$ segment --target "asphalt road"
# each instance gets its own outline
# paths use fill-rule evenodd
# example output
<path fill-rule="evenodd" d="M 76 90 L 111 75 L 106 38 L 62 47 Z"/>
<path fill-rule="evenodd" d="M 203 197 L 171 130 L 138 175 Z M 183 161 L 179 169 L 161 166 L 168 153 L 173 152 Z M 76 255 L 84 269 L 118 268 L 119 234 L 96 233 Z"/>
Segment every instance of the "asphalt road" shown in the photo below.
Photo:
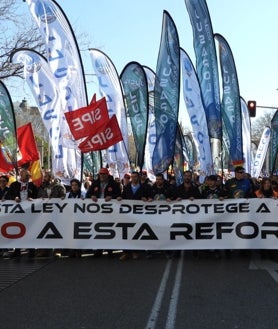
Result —
<path fill-rule="evenodd" d="M 119 261 L 118 254 L 111 258 L 106 255 L 99 258 L 92 257 L 51 259 L 28 259 L 25 255 L 19 259 L 0 259 L 0 329 L 152 329 L 156 328 L 183 329 L 278 329 L 278 263 L 277 256 L 273 259 L 261 259 L 260 254 L 254 251 L 248 256 L 242 256 L 235 251 L 231 259 L 216 259 L 213 253 L 201 253 L 195 258 L 191 251 L 186 251 L 176 258 L 168 260 L 163 253 L 156 253 L 154 259 L 147 259 L 143 253 L 138 260 Z"/>

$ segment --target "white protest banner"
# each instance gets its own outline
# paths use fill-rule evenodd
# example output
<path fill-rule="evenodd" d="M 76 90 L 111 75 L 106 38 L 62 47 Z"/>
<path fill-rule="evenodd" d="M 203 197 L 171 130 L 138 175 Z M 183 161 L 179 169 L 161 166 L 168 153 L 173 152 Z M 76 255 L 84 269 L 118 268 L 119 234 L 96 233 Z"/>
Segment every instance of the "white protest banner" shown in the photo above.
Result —
<path fill-rule="evenodd" d="M 70 199 L 37 199 L 37 200 L 18 203 L 7 201 L 0 203 L 0 225 L 1 229 L 0 248 L 63 248 L 86 249 L 136 249 L 140 250 L 201 249 L 277 249 L 278 229 L 278 211 L 277 207 L 278 201 L 273 199 L 228 199 L 223 201 L 215 200 L 176 201 L 169 203 L 165 201 L 148 202 L 124 200 L 120 202 L 114 200 L 110 202 L 93 202 L 89 199 L 82 200 Z"/>

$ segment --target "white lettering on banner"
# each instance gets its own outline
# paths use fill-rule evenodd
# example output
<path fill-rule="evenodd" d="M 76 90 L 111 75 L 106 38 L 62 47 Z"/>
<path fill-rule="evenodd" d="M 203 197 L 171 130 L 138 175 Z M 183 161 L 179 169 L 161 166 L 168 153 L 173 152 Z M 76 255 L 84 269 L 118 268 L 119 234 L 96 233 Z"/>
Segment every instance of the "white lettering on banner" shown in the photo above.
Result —
<path fill-rule="evenodd" d="M 91 50 L 91 56 L 93 65 L 99 84 L 101 97 L 105 97 L 107 104 L 110 119 L 114 113 L 118 120 L 119 126 L 121 130 L 123 136 L 123 140 L 118 143 L 111 146 L 107 149 L 107 162 L 109 166 L 111 173 L 118 174 L 123 178 L 123 175 L 129 167 L 129 163 L 128 158 L 125 147 L 128 143 L 128 139 L 126 125 L 126 120 L 122 118 L 125 113 L 123 99 L 120 85 L 116 70 L 105 55 L 100 53 L 96 50 Z M 126 168 L 122 173 L 121 168 Z"/>
<path fill-rule="evenodd" d="M 100 120 L 101 120 L 101 110 L 98 108 L 94 110 L 86 113 L 77 118 L 73 119 L 72 122 L 73 127 L 75 131 L 78 131 L 84 129 L 84 127 L 85 127 L 83 123 L 87 123 L 88 122 L 92 124 L 92 125 L 96 122 Z"/>
<path fill-rule="evenodd" d="M 196 23 L 196 31 L 198 31 L 198 38 L 201 49 L 200 53 L 201 53 L 203 58 L 202 61 L 203 67 L 202 76 L 204 80 L 211 80 L 210 68 L 209 61 L 205 58 L 209 55 L 204 45 L 206 44 L 206 38 L 205 34 L 207 29 L 209 29 L 209 25 L 206 23 L 204 27 L 201 21 L 200 22 L 200 18 L 197 14 L 197 11 L 195 11 L 195 16 L 197 20 Z M 207 83 L 206 86 L 206 93 L 210 92 L 212 91 L 212 87 L 211 83 Z M 209 40 L 209 33 L 207 33 L 207 37 Z"/>
<path fill-rule="evenodd" d="M 218 104 L 219 92 L 217 70 L 212 67 L 214 59 L 211 55 L 214 53 L 214 43 L 210 24 L 208 16 L 203 19 L 198 14 L 198 9 L 194 10 L 195 22 L 196 40 L 198 43 L 197 47 L 199 48 L 199 52 L 202 57 L 202 64 L 203 66 L 201 72 L 203 81 L 206 80 L 206 83 L 202 86 L 205 86 L 206 90 L 203 90 L 204 94 L 204 100 L 213 92 L 214 98 L 216 101 L 216 106 L 219 107 Z M 208 98 L 211 99 L 211 97 Z"/>
<path fill-rule="evenodd" d="M 224 87 L 223 94 L 225 95 L 224 100 L 224 104 L 226 109 L 229 114 L 228 116 L 231 123 L 233 124 L 235 121 L 234 111 L 235 105 L 233 101 L 232 96 L 231 81 L 228 69 L 224 66 L 223 69 L 223 77 Z"/>
<path fill-rule="evenodd" d="M 143 124 L 142 119 L 140 113 L 140 107 L 138 103 L 137 95 L 133 95 L 133 94 L 131 91 L 128 96 L 131 104 L 131 109 L 133 110 L 129 112 L 132 112 L 130 113 L 131 117 L 134 117 L 136 124 L 136 126 L 134 127 L 139 135 L 142 129 Z"/>
<path fill-rule="evenodd" d="M 199 124 L 197 116 L 194 113 L 191 117 L 190 115 L 190 121 L 193 127 L 195 127 L 196 134 L 195 132 L 194 137 L 196 136 L 198 143 L 199 149 L 200 159 L 202 159 L 204 162 L 206 159 L 205 151 L 204 140 L 204 135 L 202 131 L 200 129 L 200 124 Z"/>
<path fill-rule="evenodd" d="M 163 201 L 149 202 L 123 200 L 119 202 L 115 200 L 111 202 L 93 202 L 89 199 L 77 201 L 73 199 L 63 200 L 58 199 L 44 200 L 38 199 L 31 202 L 27 201 L 18 204 L 14 202 L 1 202 L 0 207 L 0 248 L 45 248 L 124 249 L 236 249 L 277 249 L 278 230 L 277 213 L 277 201 L 270 199 L 240 199 L 236 200 L 232 199 L 223 201 L 215 200 L 202 200 L 174 202 L 168 203 Z"/>
<path fill-rule="evenodd" d="M 171 81 L 170 76 L 173 71 L 171 58 L 168 54 L 165 65 L 162 70 L 161 77 L 159 82 L 159 86 L 161 86 L 160 101 L 160 110 L 158 115 L 156 119 L 160 127 L 161 134 L 167 130 L 169 130 L 168 135 L 170 138 L 168 145 L 172 150 L 175 145 L 174 141 L 176 134 L 175 135 L 176 127 L 175 119 L 171 113 L 171 109 L 176 107 L 176 103 L 174 98 L 170 100 L 166 92 L 167 91 L 169 84 L 171 88 Z M 171 120 L 169 123 L 169 118 Z"/>
<path fill-rule="evenodd" d="M 113 139 L 114 135 L 111 129 L 112 128 L 107 128 L 104 130 L 105 131 L 95 135 L 89 139 L 86 143 L 85 147 L 88 148 L 94 149 L 97 146 L 106 144 L 109 140 Z"/>
<path fill-rule="evenodd" d="M 143 80 L 141 78 L 137 77 L 137 79 L 126 78 L 121 82 L 126 86 L 128 87 L 126 88 L 130 88 L 134 90 L 139 89 L 144 86 Z"/>
<path fill-rule="evenodd" d="M 224 66 L 223 67 L 223 72 L 224 92 L 223 90 L 224 98 L 223 96 L 224 105 L 227 115 L 232 127 L 232 130 L 235 131 L 232 136 L 229 137 L 233 139 L 235 135 L 236 137 L 236 150 L 239 151 L 242 149 L 242 141 L 241 124 L 241 120 L 240 116 L 236 115 L 236 111 L 235 107 L 236 105 L 234 100 L 232 87 L 235 88 L 234 86 L 236 81 L 236 78 L 233 73 L 231 78 L 230 74 L 228 69 Z M 228 131 L 228 134 L 232 133 Z"/>
<path fill-rule="evenodd" d="M 210 173 L 212 169 L 213 165 L 211 148 L 209 139 L 208 128 L 205 112 L 202 100 L 199 96 L 201 92 L 199 83 L 196 74 L 195 70 L 191 61 L 187 54 L 183 51 L 181 51 L 182 69 L 183 85 L 184 93 L 184 100 L 186 105 L 187 111 L 189 115 L 193 130 L 192 136 L 198 150 L 198 154 L 199 168 L 202 173 Z"/>

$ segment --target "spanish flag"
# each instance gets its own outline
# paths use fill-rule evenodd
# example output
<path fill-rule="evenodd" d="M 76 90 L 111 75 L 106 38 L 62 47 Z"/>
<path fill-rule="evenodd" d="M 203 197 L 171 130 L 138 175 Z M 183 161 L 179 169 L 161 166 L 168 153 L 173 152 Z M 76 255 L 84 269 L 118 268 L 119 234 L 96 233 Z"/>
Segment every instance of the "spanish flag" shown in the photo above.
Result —
<path fill-rule="evenodd" d="M 17 164 L 17 169 L 21 167 L 28 168 L 32 176 L 32 181 L 37 185 L 41 185 L 42 175 L 40 160 L 40 155 L 36 143 L 31 123 L 27 124 L 22 126 L 17 129 L 17 141 L 18 145 Z M 3 173 L 7 173 L 15 169 L 15 164 L 11 162 L 5 151 L 3 147 L 1 147 L 0 158 L 0 171 Z"/>
<path fill-rule="evenodd" d="M 18 159 L 18 167 L 26 167 L 28 164 L 28 169 L 30 170 L 31 176 L 33 183 L 39 186 L 42 180 L 42 174 L 39 151 L 38 151 L 34 135 L 31 123 L 27 123 L 17 129 L 17 137 L 20 154 L 20 156 Z"/>

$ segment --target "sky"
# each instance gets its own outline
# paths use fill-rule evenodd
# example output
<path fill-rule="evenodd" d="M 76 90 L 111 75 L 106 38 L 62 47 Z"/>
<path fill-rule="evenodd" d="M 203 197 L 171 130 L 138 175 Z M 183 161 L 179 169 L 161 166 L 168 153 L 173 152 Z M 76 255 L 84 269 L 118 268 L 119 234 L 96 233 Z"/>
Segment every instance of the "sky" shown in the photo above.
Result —
<path fill-rule="evenodd" d="M 155 71 L 160 42 L 163 12 L 164 10 L 168 11 L 175 23 L 179 34 L 180 46 L 185 49 L 191 58 L 192 62 L 195 63 L 195 58 L 193 46 L 193 35 L 191 25 L 184 0 L 142 0 L 138 1 L 124 0 L 103 0 L 99 1 L 93 0 L 57 0 L 70 22 L 77 36 L 80 36 L 80 44 L 85 41 L 81 34 L 86 33 L 86 38 L 89 42 L 89 47 L 100 49 L 110 57 L 120 74 L 125 65 L 131 61 L 136 61 L 151 68 Z M 213 32 L 222 34 L 228 42 L 233 53 L 237 71 L 241 96 L 246 100 L 256 100 L 258 106 L 278 107 L 278 0 L 263 1 L 259 0 L 207 0 L 213 28 Z M 93 71 L 87 47 L 80 45 L 85 71 L 88 81 L 87 87 L 89 99 L 98 89 L 97 84 L 90 75 Z M 257 108 L 257 114 L 264 110 Z"/>

